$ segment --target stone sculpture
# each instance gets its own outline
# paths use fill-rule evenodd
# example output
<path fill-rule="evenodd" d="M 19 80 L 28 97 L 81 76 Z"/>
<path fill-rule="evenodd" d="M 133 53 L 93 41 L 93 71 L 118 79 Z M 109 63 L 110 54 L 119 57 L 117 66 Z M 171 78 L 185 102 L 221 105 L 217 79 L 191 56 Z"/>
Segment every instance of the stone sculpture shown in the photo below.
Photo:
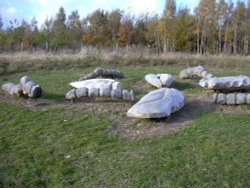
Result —
<path fill-rule="evenodd" d="M 135 100 L 134 91 L 122 90 L 122 84 L 112 79 L 89 79 L 91 80 L 86 80 L 74 82 L 70 83 L 70 85 L 76 88 L 69 91 L 66 95 L 66 99 L 73 100 L 84 97 L 111 97 L 109 98 L 128 100 L 132 102 L 136 101 Z"/>
<path fill-rule="evenodd" d="M 201 79 L 199 83 L 199 85 L 205 88 L 213 90 L 226 91 L 234 91 L 238 90 L 245 89 L 250 85 L 250 79 L 248 76 L 240 75 L 241 76 L 225 77 L 215 77 L 208 79 Z"/>
<path fill-rule="evenodd" d="M 166 87 L 170 87 L 172 85 L 173 81 L 173 76 L 169 74 L 160 74 L 154 75 L 156 74 L 149 74 L 145 76 L 145 80 L 150 84 L 158 88 Z"/>
<path fill-rule="evenodd" d="M 6 83 L 2 85 L 2 89 L 9 94 L 12 95 L 26 96 L 32 98 L 37 98 L 41 97 L 42 93 L 42 88 L 35 82 L 29 77 L 28 76 L 25 76 L 21 77 L 19 84 L 10 83 Z"/>
<path fill-rule="evenodd" d="M 241 104 L 250 104 L 250 93 L 244 93 L 240 92 L 238 93 L 227 93 L 229 94 L 221 93 L 215 93 L 213 96 L 214 102 L 218 104 L 237 105 L 236 104 L 240 105 Z"/>
<path fill-rule="evenodd" d="M 131 90 L 132 91 L 124 90 L 120 90 L 104 88 L 90 88 L 82 87 L 84 88 L 73 89 L 68 92 L 65 97 L 65 98 L 69 100 L 73 100 L 85 97 L 99 97 L 116 99 L 120 99 L 129 101 L 134 102 L 135 100 L 134 92 Z"/>
<path fill-rule="evenodd" d="M 183 70 L 179 73 L 179 78 L 182 79 L 186 79 L 191 78 L 195 76 L 203 78 L 212 78 L 213 76 L 213 75 L 209 73 L 205 70 L 203 66 L 199 66 L 195 67 L 190 67 Z"/>
<path fill-rule="evenodd" d="M 149 92 L 148 94 L 141 98 L 139 102 L 138 102 L 129 109 L 127 113 L 127 116 L 131 117 L 142 118 L 161 118 L 169 116 L 173 113 L 181 109 L 184 105 L 185 98 L 183 94 L 179 90 L 171 88 L 172 89 L 166 88 L 162 88 Z"/>
<path fill-rule="evenodd" d="M 96 68 L 93 72 L 87 75 L 80 79 L 79 79 L 80 81 L 85 80 L 93 79 L 98 77 L 113 78 L 123 78 L 126 76 L 123 73 L 117 70 L 113 69 L 108 69 Z"/>

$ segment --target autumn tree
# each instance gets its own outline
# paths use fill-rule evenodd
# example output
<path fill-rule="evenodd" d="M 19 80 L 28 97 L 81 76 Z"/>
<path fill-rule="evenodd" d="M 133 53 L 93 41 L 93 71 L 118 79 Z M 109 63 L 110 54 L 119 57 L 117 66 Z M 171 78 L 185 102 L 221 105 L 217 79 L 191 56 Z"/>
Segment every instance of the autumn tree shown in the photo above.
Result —
<path fill-rule="evenodd" d="M 118 37 L 119 43 L 121 46 L 125 46 L 127 47 L 132 44 L 133 44 L 134 40 L 135 33 L 133 23 L 133 19 L 130 15 L 126 15 L 123 19 L 119 28 L 118 33 Z"/>
<path fill-rule="evenodd" d="M 123 15 L 123 11 L 122 11 L 118 9 L 116 10 L 114 10 L 109 13 L 108 14 L 108 28 L 110 35 L 110 37 L 111 41 L 110 41 L 112 45 L 116 45 L 116 49 L 118 45 L 118 31 L 121 25 L 121 20 Z"/>
<path fill-rule="evenodd" d="M 164 10 L 162 19 L 160 20 L 159 27 L 158 25 L 161 35 L 161 37 L 163 45 L 163 50 L 164 52 L 171 51 L 175 51 L 175 32 L 173 29 L 175 21 L 176 11 L 176 4 L 175 0 L 166 0 L 165 4 L 165 8 Z"/>

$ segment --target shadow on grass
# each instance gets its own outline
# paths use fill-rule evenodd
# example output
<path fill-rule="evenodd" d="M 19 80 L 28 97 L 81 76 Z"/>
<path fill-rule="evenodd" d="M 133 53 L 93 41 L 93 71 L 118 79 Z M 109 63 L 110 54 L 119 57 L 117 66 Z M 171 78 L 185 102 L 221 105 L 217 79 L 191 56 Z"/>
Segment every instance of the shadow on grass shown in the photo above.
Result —
<path fill-rule="evenodd" d="M 65 100 L 65 95 L 61 94 L 50 93 L 44 92 L 42 96 L 42 98 L 52 100 L 59 100 L 57 101 Z"/>
<path fill-rule="evenodd" d="M 184 84 L 184 82 L 174 81 L 172 87 L 175 88 L 176 88 L 183 91 L 184 90 L 197 89 L 197 85 L 193 84 L 194 83 L 189 83 L 185 82 Z"/>
<path fill-rule="evenodd" d="M 150 121 L 158 123 L 159 122 L 164 122 L 169 124 L 173 123 L 172 124 L 178 123 L 176 124 L 185 124 L 190 122 L 196 119 L 200 114 L 210 112 L 214 112 L 216 109 L 215 104 L 209 101 L 192 100 L 188 100 L 183 108 L 176 112 L 172 114 L 168 117 L 155 119 L 150 119 Z"/>

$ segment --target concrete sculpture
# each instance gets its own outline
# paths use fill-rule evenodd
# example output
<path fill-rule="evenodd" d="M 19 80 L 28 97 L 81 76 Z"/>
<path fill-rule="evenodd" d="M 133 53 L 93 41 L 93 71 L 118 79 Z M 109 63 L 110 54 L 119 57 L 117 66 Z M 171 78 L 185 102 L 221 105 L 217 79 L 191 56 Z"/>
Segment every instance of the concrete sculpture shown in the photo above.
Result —
<path fill-rule="evenodd" d="M 37 98 L 41 97 L 42 93 L 42 88 L 35 82 L 29 77 L 28 76 L 24 76 L 22 77 L 21 78 L 19 84 L 10 83 L 6 83 L 2 85 L 2 90 L 3 90 L 9 94 L 12 95 L 26 96 L 32 98 Z"/>
<path fill-rule="evenodd" d="M 156 74 L 149 74 L 145 76 L 145 80 L 150 84 L 158 88 L 166 87 L 170 87 L 172 85 L 173 81 L 173 76 L 169 74 L 160 74 L 154 75 Z"/>
<path fill-rule="evenodd" d="M 169 116 L 173 113 L 181 109 L 184 105 L 185 98 L 183 94 L 178 90 L 176 89 L 162 88 L 149 92 L 148 94 L 141 98 L 139 102 L 138 102 L 129 109 L 127 113 L 127 116 L 131 117 L 142 118 L 161 118 Z"/>
<path fill-rule="evenodd" d="M 123 78 L 126 76 L 123 73 L 117 70 L 113 69 L 108 69 L 96 68 L 93 72 L 85 76 L 78 80 L 81 80 L 79 81 L 93 79 L 98 77 L 111 78 Z"/>
<path fill-rule="evenodd" d="M 236 105 L 245 104 L 250 104 L 250 93 L 244 93 L 238 92 L 240 93 L 227 93 L 229 94 L 221 93 L 215 93 L 213 96 L 214 102 L 218 104 Z"/>
<path fill-rule="evenodd" d="M 110 98 L 127 100 L 132 102 L 136 101 L 135 100 L 134 92 L 132 90 L 130 91 L 126 90 L 122 90 L 122 85 L 121 83 L 111 79 L 89 79 L 91 80 L 86 80 L 74 82 L 70 83 L 70 85 L 76 88 L 69 91 L 66 95 L 66 99 L 73 100 L 84 97 L 110 97 Z"/>
<path fill-rule="evenodd" d="M 246 89 L 250 84 L 250 79 L 248 76 L 240 75 L 241 76 L 223 77 L 215 77 L 208 79 L 201 79 L 199 83 L 199 85 L 205 88 L 213 90 L 231 91 L 241 90 L 242 89 Z"/>
<path fill-rule="evenodd" d="M 186 79 L 194 77 L 194 76 L 204 78 L 212 78 L 213 76 L 213 75 L 209 73 L 205 70 L 203 66 L 199 66 L 195 67 L 190 67 L 183 70 L 179 73 L 179 78 L 182 79 Z"/>

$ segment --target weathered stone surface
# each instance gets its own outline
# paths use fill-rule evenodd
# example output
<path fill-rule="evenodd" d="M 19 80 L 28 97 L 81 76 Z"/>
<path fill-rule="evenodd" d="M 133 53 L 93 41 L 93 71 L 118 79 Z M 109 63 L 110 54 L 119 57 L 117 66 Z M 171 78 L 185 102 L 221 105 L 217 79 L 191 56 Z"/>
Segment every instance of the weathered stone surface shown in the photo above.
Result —
<path fill-rule="evenodd" d="M 89 97 L 98 97 L 99 95 L 99 88 L 92 87 L 88 89 L 88 93 Z"/>
<path fill-rule="evenodd" d="M 127 90 L 123 90 L 122 93 L 122 99 L 125 100 L 131 100 L 130 92 Z"/>
<path fill-rule="evenodd" d="M 65 98 L 69 100 L 76 99 L 76 89 L 71 89 L 73 90 L 68 91 L 66 94 Z"/>
<path fill-rule="evenodd" d="M 192 72 L 192 74 L 197 76 L 201 77 L 202 72 L 204 71 L 204 67 L 202 66 L 196 66 L 198 67 L 193 67 Z"/>
<path fill-rule="evenodd" d="M 84 97 L 88 97 L 88 89 L 84 87 L 85 88 L 80 88 L 75 90 L 76 96 L 78 98 Z"/>
<path fill-rule="evenodd" d="M 153 74 L 149 74 L 145 76 L 145 80 L 152 85 L 158 88 L 161 88 L 162 87 L 162 83 L 158 76 Z"/>
<path fill-rule="evenodd" d="M 183 93 L 175 89 L 163 88 L 149 92 L 148 94 L 141 98 L 142 99 L 128 110 L 127 115 L 131 117 L 144 118 L 160 118 L 170 116 L 170 114 L 175 112 L 176 111 L 181 109 L 184 105 L 184 98 Z"/>
<path fill-rule="evenodd" d="M 199 85 L 205 88 L 215 90 L 226 90 L 231 91 L 243 89 L 247 88 L 250 84 L 250 80 L 249 77 L 242 75 L 238 76 L 230 77 L 215 77 L 207 79 L 204 79 L 200 80 Z"/>
<path fill-rule="evenodd" d="M 136 100 L 135 95 L 133 90 L 131 90 L 130 93 L 130 98 L 131 102 L 134 102 Z"/>
<path fill-rule="evenodd" d="M 215 98 L 215 103 L 222 104 L 226 104 L 226 94 L 222 93 L 218 93 L 220 94 L 215 94 L 214 100 Z"/>
<path fill-rule="evenodd" d="M 170 87 L 172 85 L 173 81 L 173 76 L 169 74 L 159 74 L 156 76 L 158 76 L 162 83 L 162 87 Z"/>
<path fill-rule="evenodd" d="M 11 88 L 9 92 L 11 96 L 12 95 L 22 95 L 23 92 L 21 87 L 20 84 L 17 84 L 15 85 Z"/>
<path fill-rule="evenodd" d="M 102 77 L 117 78 L 123 78 L 126 76 L 123 73 L 117 70 L 112 69 L 108 69 L 96 68 L 93 72 L 87 75 L 80 79 L 80 80 L 84 80 L 93 79 L 98 77 Z"/>
<path fill-rule="evenodd" d="M 100 97 L 111 97 L 111 90 L 112 89 L 103 87 L 101 88 L 100 89 Z"/>
<path fill-rule="evenodd" d="M 237 104 L 236 103 L 236 94 L 234 93 L 228 93 L 230 94 L 226 94 L 226 104 L 231 105 Z"/>
<path fill-rule="evenodd" d="M 215 93 L 213 96 L 214 102 L 218 104 L 236 105 L 246 104 L 250 104 L 250 94 L 248 93 L 230 93 L 226 94 L 222 93 Z"/>
<path fill-rule="evenodd" d="M 11 89 L 17 84 L 11 83 L 6 83 L 4 84 L 3 84 L 1 88 L 2 88 L 2 90 L 10 94 Z"/>
<path fill-rule="evenodd" d="M 70 85 L 76 88 L 82 88 L 84 87 L 89 89 L 95 87 L 93 88 L 97 88 L 99 89 L 103 87 L 112 89 L 112 84 L 117 81 L 110 79 L 91 79 L 89 80 L 85 80 L 81 81 L 71 82 Z"/>
<path fill-rule="evenodd" d="M 116 99 L 122 99 L 122 91 L 120 90 L 112 90 L 111 93 L 111 98 Z"/>
<path fill-rule="evenodd" d="M 122 90 L 123 85 L 119 82 L 116 81 L 112 83 L 112 89 L 115 90 Z"/>
<path fill-rule="evenodd" d="M 246 103 L 249 104 L 250 104 L 250 94 L 249 92 L 246 96 Z"/>
<path fill-rule="evenodd" d="M 170 87 L 173 81 L 173 76 L 169 74 L 156 74 L 158 75 L 153 74 L 149 74 L 145 76 L 145 80 L 150 84 L 158 88 L 166 87 Z"/>
<path fill-rule="evenodd" d="M 183 70 L 179 73 L 179 78 L 181 79 L 185 79 L 190 78 L 194 76 L 203 77 L 203 78 L 207 76 L 208 73 L 205 70 L 203 66 L 198 66 L 196 67 L 189 67 Z"/>
<path fill-rule="evenodd" d="M 32 98 L 36 98 L 41 97 L 42 93 L 42 88 L 29 77 L 28 76 L 24 76 L 20 78 L 20 80 L 19 84 L 16 85 L 12 83 L 8 83 L 3 85 L 2 88 L 4 90 L 11 95 L 17 95 L 21 96 L 25 95 Z"/>
<path fill-rule="evenodd" d="M 236 98 L 236 103 L 239 104 L 246 104 L 246 94 L 244 93 L 237 93 Z"/>

